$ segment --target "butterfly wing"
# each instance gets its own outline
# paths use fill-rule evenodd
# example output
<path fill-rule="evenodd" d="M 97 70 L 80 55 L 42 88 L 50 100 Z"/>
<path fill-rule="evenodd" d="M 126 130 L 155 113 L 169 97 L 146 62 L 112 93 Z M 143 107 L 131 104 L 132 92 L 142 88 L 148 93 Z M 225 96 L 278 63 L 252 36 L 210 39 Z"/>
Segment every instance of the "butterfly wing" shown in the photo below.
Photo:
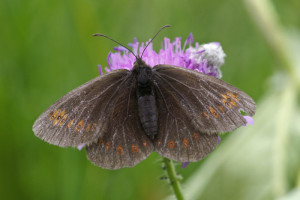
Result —
<path fill-rule="evenodd" d="M 118 169 L 124 167 L 132 167 L 134 166 L 146 158 L 153 150 L 153 145 L 149 138 L 145 134 L 142 128 L 138 114 L 135 84 L 131 86 L 123 89 L 118 95 L 118 99 L 114 106 L 112 113 L 109 119 L 108 126 L 110 128 L 105 131 L 102 137 L 94 143 L 86 147 L 87 156 L 91 162 L 103 168 L 112 169 Z"/>
<path fill-rule="evenodd" d="M 159 154 L 163 156 L 179 162 L 184 162 L 197 161 L 201 159 L 211 152 L 218 144 L 218 134 L 207 134 L 197 130 L 181 107 L 181 102 L 171 93 L 164 87 L 160 87 L 156 89 L 158 111 L 158 128 L 159 126 L 158 134 L 154 141 L 155 151 Z"/>
<path fill-rule="evenodd" d="M 191 70 L 174 66 L 164 65 L 158 65 L 153 69 L 154 73 L 154 79 L 158 84 L 160 88 L 164 87 L 167 92 L 172 94 L 176 100 L 178 100 L 181 104 L 181 109 L 183 109 L 189 119 L 197 129 L 204 133 L 215 133 L 220 132 L 222 133 L 234 130 L 236 128 L 246 124 L 246 121 L 242 115 L 241 110 L 252 116 L 254 115 L 256 107 L 255 103 L 252 98 L 242 91 L 235 87 L 217 78 Z"/>
<path fill-rule="evenodd" d="M 197 161 L 201 159 L 211 152 L 218 145 L 218 135 L 215 133 L 231 131 L 247 122 L 240 113 L 240 108 L 252 116 L 255 111 L 255 103 L 247 94 L 225 82 L 201 73 L 174 66 L 162 65 L 158 65 L 153 68 L 153 76 L 155 87 L 155 93 L 157 97 L 158 117 L 158 125 L 159 129 L 158 134 L 154 143 L 155 149 L 160 155 L 180 162 Z"/>
<path fill-rule="evenodd" d="M 57 101 L 42 114 L 39 117 L 35 122 L 33 126 L 33 130 L 36 136 L 51 144 L 57 145 L 63 147 L 72 146 L 76 146 L 93 142 L 94 141 L 101 137 L 108 124 L 108 121 L 113 109 L 113 105 L 118 101 L 118 93 L 130 85 L 130 72 L 126 70 L 117 70 L 98 77 L 80 86 L 67 94 Z"/>

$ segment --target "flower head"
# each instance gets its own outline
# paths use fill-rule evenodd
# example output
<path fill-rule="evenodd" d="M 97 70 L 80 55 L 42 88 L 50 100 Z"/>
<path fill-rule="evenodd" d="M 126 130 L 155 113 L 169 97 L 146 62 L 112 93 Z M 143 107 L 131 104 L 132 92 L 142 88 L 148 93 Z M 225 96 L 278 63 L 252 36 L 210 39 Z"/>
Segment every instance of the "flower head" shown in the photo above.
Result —
<path fill-rule="evenodd" d="M 194 41 L 191 33 L 184 43 L 183 48 L 182 46 L 180 37 L 175 38 L 173 42 L 168 38 L 164 38 L 163 42 L 162 47 L 158 52 L 154 51 L 152 43 L 150 43 L 146 50 L 145 48 L 146 44 L 137 42 L 136 37 L 133 42 L 128 45 L 136 55 L 140 55 L 143 51 L 145 49 L 144 53 L 142 58 L 148 65 L 152 67 L 159 64 L 163 64 L 174 65 L 185 68 L 198 71 L 219 78 L 221 78 L 222 75 L 220 70 L 220 66 L 224 64 L 224 60 L 225 54 L 219 42 L 214 42 L 200 45 L 196 42 L 193 46 Z M 108 67 L 105 68 L 106 73 L 107 72 L 118 69 L 132 69 L 134 63 L 136 59 L 126 48 L 120 46 L 114 48 L 115 52 L 114 53 L 110 52 L 107 59 Z M 99 65 L 99 71 L 102 75 L 102 69 Z"/>

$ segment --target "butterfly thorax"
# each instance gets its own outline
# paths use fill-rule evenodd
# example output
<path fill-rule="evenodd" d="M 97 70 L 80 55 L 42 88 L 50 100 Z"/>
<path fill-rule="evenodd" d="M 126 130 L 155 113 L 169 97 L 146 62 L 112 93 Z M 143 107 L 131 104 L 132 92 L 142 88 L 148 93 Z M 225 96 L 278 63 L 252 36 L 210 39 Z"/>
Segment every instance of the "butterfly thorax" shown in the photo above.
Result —
<path fill-rule="evenodd" d="M 154 138 L 157 133 L 158 128 L 157 121 L 157 110 L 154 90 L 153 85 L 152 73 L 152 69 L 143 61 L 141 59 L 137 59 L 132 70 L 135 76 L 136 80 L 136 88 L 137 88 L 136 92 L 138 103 L 139 118 L 143 128 L 146 134 L 149 138 L 154 139 Z"/>

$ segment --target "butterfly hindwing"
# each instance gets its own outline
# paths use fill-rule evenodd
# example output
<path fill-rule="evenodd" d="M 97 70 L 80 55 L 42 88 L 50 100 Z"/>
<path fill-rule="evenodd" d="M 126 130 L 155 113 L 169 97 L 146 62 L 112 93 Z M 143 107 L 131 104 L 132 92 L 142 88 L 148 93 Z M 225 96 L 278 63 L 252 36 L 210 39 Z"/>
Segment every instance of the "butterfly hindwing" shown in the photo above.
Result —
<path fill-rule="evenodd" d="M 153 150 L 152 142 L 145 134 L 142 128 L 138 115 L 135 84 L 133 83 L 130 87 L 124 88 L 118 95 L 118 99 L 114 106 L 112 113 L 109 119 L 108 126 L 109 127 L 97 141 L 86 148 L 88 158 L 94 164 L 107 169 L 118 169 L 124 167 L 132 167 L 134 166 L 146 158 Z"/>
<path fill-rule="evenodd" d="M 172 94 L 174 99 L 180 103 L 180 107 L 179 107 L 197 130 L 203 133 L 215 133 L 220 132 L 222 133 L 234 130 L 242 125 L 246 125 L 246 121 L 242 115 L 241 110 L 252 116 L 255 112 L 255 102 L 245 93 L 231 85 L 217 78 L 194 71 L 179 67 L 167 65 L 158 65 L 153 68 L 153 78 L 159 88 L 163 88 L 166 93 Z"/>
<path fill-rule="evenodd" d="M 117 92 L 123 90 L 126 86 L 126 82 L 128 82 L 130 72 L 126 70 L 117 70 L 98 77 L 84 84 L 73 90 L 64 96 L 47 109 L 35 122 L 33 126 L 33 130 L 36 136 L 44 140 L 48 143 L 64 147 L 69 146 L 77 146 L 83 144 L 90 143 L 98 139 L 107 126 L 110 114 L 111 114 L 114 102 L 118 100 Z"/>
<path fill-rule="evenodd" d="M 157 85 L 155 88 L 155 92 L 157 97 L 158 115 L 158 124 L 159 130 L 154 142 L 155 147 L 155 151 L 164 157 L 170 158 L 179 162 L 184 162 L 197 161 L 201 159 L 211 152 L 218 144 L 218 134 L 208 134 L 202 133 L 194 127 L 183 108 L 180 99 L 177 99 L 176 95 L 175 95 L 162 84 L 158 78 L 157 80 Z"/>

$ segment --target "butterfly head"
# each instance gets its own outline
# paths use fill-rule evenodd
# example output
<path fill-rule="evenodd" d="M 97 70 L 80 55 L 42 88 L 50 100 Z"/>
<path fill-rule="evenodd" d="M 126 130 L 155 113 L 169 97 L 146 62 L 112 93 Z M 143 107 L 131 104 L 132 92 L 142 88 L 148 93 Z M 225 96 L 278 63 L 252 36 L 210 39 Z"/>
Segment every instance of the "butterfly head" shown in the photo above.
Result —
<path fill-rule="evenodd" d="M 144 62 L 146 61 L 143 61 L 141 57 L 137 56 L 139 57 L 136 57 L 136 61 L 134 63 L 133 69 L 141 68 L 146 67 L 150 67 Z"/>
<path fill-rule="evenodd" d="M 145 84 L 151 80 L 152 75 L 152 71 L 149 65 L 148 65 L 139 57 L 138 56 L 134 64 L 132 71 L 136 76 L 137 81 L 142 84 Z"/>

